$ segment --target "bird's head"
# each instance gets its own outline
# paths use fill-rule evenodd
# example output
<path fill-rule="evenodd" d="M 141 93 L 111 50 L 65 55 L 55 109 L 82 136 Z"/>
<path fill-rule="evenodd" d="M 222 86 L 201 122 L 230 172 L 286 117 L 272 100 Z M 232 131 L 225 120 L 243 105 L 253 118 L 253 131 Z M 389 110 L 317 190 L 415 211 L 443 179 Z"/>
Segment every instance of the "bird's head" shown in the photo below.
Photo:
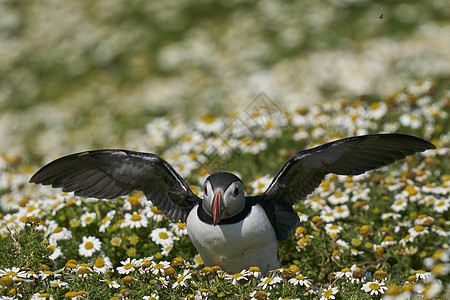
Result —
<path fill-rule="evenodd" d="M 245 199 L 243 187 L 241 180 L 233 174 L 225 172 L 220 172 L 209 176 L 205 182 L 203 192 L 204 195 L 202 205 L 204 211 L 213 218 L 213 224 L 217 225 L 221 219 L 225 219 L 233 216 L 241 212 L 245 205 Z"/>

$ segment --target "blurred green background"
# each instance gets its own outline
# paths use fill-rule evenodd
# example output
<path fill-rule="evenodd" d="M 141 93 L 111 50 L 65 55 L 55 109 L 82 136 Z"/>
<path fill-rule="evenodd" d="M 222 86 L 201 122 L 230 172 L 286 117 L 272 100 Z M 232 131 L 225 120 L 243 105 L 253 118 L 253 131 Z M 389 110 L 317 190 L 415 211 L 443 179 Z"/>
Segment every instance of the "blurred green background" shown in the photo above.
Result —
<path fill-rule="evenodd" d="M 93 148 L 124 147 L 129 141 L 138 139 L 145 131 L 145 124 L 157 116 L 187 120 L 201 117 L 206 112 L 221 114 L 242 109 L 262 92 L 282 107 L 293 105 L 302 106 L 327 99 L 352 99 L 361 95 L 384 97 L 414 81 L 429 78 L 449 82 L 450 72 L 450 6 L 447 0 L 421 1 L 362 1 L 350 0 L 280 1 L 216 1 L 180 0 L 176 1 L 80 0 L 0 0 L 0 151 L 27 157 L 37 155 L 56 156 Z"/>

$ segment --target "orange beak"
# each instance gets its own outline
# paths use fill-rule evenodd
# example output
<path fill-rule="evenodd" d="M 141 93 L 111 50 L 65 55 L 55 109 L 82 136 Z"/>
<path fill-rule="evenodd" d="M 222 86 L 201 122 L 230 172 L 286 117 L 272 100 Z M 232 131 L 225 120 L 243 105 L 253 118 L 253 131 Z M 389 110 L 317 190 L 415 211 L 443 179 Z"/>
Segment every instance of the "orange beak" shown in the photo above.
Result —
<path fill-rule="evenodd" d="M 213 211 L 213 224 L 214 226 L 218 224 L 220 222 L 221 216 L 223 212 L 224 207 L 223 200 L 223 195 L 222 191 L 218 190 L 214 196 Z"/>

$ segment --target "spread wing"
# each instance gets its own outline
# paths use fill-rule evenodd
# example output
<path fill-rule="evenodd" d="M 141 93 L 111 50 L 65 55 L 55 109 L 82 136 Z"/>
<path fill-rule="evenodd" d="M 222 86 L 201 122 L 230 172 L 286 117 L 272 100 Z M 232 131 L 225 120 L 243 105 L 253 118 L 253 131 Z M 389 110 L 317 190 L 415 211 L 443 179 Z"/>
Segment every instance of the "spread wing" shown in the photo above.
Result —
<path fill-rule="evenodd" d="M 159 156 L 148 153 L 135 152 L 126 150 L 95 150 L 69 155 L 58 159 L 43 167 L 31 177 L 30 182 L 48 185 L 57 188 L 62 187 L 63 192 L 72 192 L 76 195 L 104 199 L 110 199 L 126 195 L 135 190 L 142 191 L 150 201 L 168 217 L 176 221 L 185 221 L 188 214 L 194 205 L 200 202 L 200 198 L 195 195 L 181 176 L 174 170 L 172 166 Z"/>
<path fill-rule="evenodd" d="M 343 175 L 357 175 L 392 163 L 415 153 L 436 148 L 433 144 L 416 137 L 399 134 L 376 134 L 346 138 L 331 142 L 314 148 L 299 152 L 291 157 L 277 174 L 265 192 L 258 196 L 258 200 L 268 213 L 273 215 L 272 223 L 280 223 L 278 228 L 286 228 L 276 235 L 285 236 L 288 229 L 292 230 L 296 225 L 294 221 L 287 223 L 281 219 L 287 219 L 285 215 L 292 215 L 293 211 L 289 209 L 295 203 L 303 199 L 317 188 L 327 174 L 332 173 Z M 275 212 L 269 211 L 275 208 Z M 283 217 L 279 219 L 278 215 Z"/>

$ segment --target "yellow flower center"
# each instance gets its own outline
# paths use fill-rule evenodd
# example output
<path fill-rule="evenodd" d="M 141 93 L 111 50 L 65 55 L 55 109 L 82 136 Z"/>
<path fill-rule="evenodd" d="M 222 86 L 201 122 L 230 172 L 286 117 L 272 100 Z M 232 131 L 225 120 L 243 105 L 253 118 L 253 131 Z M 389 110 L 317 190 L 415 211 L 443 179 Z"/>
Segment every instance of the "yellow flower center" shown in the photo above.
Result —
<path fill-rule="evenodd" d="M 17 276 L 17 273 L 13 271 L 8 271 L 7 274 L 8 275 L 12 277 Z"/>
<path fill-rule="evenodd" d="M 131 269 L 132 267 L 133 269 L 133 264 L 132 263 L 128 263 L 124 265 L 124 269 L 127 270 Z"/>
<path fill-rule="evenodd" d="M 98 268 L 102 268 L 105 264 L 104 260 L 101 258 L 97 258 L 94 263 L 94 265 Z"/>
<path fill-rule="evenodd" d="M 58 233 L 64 230 L 62 228 L 58 226 L 59 227 L 56 227 L 53 231 L 53 233 Z"/>
<path fill-rule="evenodd" d="M 159 264 L 155 264 L 154 267 L 154 269 L 162 269 L 164 266 L 165 265 Z"/>
<path fill-rule="evenodd" d="M 379 284 L 378 284 L 374 282 L 373 282 L 371 283 L 370 283 L 369 287 L 373 290 L 378 290 L 380 288 Z"/>
<path fill-rule="evenodd" d="M 328 289 L 324 294 L 325 299 L 326 298 L 329 298 L 332 294 L 332 289 Z"/>
<path fill-rule="evenodd" d="M 269 278 L 271 277 L 267 278 L 264 282 L 266 284 L 268 284 L 273 281 L 273 278 Z"/>
<path fill-rule="evenodd" d="M 415 227 L 414 225 L 414 229 L 416 232 L 420 232 L 424 230 L 424 227 L 420 225 L 416 225 Z"/>
<path fill-rule="evenodd" d="M 91 223 L 93 219 L 91 216 L 88 216 L 84 218 L 84 221 L 87 223 Z"/>
<path fill-rule="evenodd" d="M 153 206 L 151 209 L 151 211 L 155 214 L 161 214 L 161 211 L 159 210 L 158 209 L 156 206 Z"/>
<path fill-rule="evenodd" d="M 185 275 L 181 275 L 177 280 L 178 283 L 182 282 L 185 278 L 187 276 Z"/>
<path fill-rule="evenodd" d="M 334 225 L 332 225 L 328 228 L 331 230 L 337 230 L 338 228 L 338 226 L 333 224 Z"/>
<path fill-rule="evenodd" d="M 395 205 L 400 206 L 405 202 L 402 200 L 398 200 L 395 204 Z"/>
<path fill-rule="evenodd" d="M 233 280 L 234 279 L 238 278 L 242 276 L 242 273 L 236 273 L 232 275 Z"/>
<path fill-rule="evenodd" d="M 160 238 L 163 239 L 168 239 L 169 237 L 167 233 L 165 232 L 160 232 L 159 235 Z"/>
<path fill-rule="evenodd" d="M 337 210 L 337 212 L 341 213 L 345 211 L 346 210 L 341 207 L 338 207 Z"/>
<path fill-rule="evenodd" d="M 85 249 L 89 250 L 93 248 L 94 246 L 94 244 L 90 241 L 89 241 L 85 243 Z"/>
<path fill-rule="evenodd" d="M 337 198 L 341 198 L 343 195 L 343 193 L 341 192 L 337 192 L 339 193 L 336 193 L 333 195 Z"/>
<path fill-rule="evenodd" d="M 135 222 L 139 221 L 143 218 L 140 216 L 141 215 L 136 213 L 132 215 L 131 220 Z"/>
<path fill-rule="evenodd" d="M 306 279 L 306 277 L 302 275 L 297 275 L 295 278 L 298 280 L 302 280 Z"/>

